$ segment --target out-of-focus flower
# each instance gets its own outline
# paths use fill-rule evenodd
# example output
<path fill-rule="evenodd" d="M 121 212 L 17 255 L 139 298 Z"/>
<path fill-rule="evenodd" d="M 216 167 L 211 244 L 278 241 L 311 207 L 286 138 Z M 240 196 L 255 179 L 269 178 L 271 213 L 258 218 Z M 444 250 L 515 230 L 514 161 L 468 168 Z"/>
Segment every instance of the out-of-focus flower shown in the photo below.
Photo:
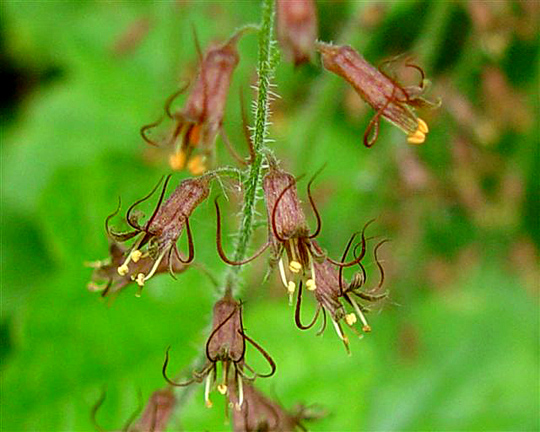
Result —
<path fill-rule="evenodd" d="M 109 247 L 109 257 L 104 260 L 87 263 L 88 266 L 94 268 L 91 281 L 87 286 L 90 291 L 97 291 L 101 292 L 102 297 L 111 296 L 115 296 L 129 284 L 135 281 L 138 274 L 148 274 L 153 266 L 153 259 L 148 255 L 140 258 L 137 262 L 133 262 L 129 269 L 128 273 L 121 275 L 118 272 L 118 268 L 124 261 L 127 248 L 122 245 L 112 241 Z M 188 268 L 188 264 L 181 263 L 175 255 L 169 255 L 162 259 L 154 273 L 157 274 L 169 272 L 176 274 L 183 272 Z M 168 262 L 170 258 L 173 262 Z"/>
<path fill-rule="evenodd" d="M 166 114 L 174 121 L 174 125 L 163 146 L 169 148 L 169 163 L 172 169 L 179 170 L 186 168 L 194 175 L 200 175 L 206 171 L 214 153 L 214 145 L 217 135 L 221 132 L 225 139 L 222 127 L 225 108 L 233 73 L 239 62 L 239 56 L 236 46 L 238 40 L 246 31 L 242 30 L 233 35 L 225 44 L 215 47 L 210 47 L 203 57 L 199 49 L 200 63 L 199 72 L 189 96 L 183 109 L 176 112 L 171 112 L 171 104 L 177 96 L 187 89 L 187 84 L 168 100 L 165 107 Z M 162 146 L 147 136 L 147 131 L 158 125 L 161 121 L 142 127 L 141 135 L 147 143 L 157 146 Z"/>
<path fill-rule="evenodd" d="M 127 430 L 130 432 L 161 432 L 165 431 L 172 415 L 176 400 L 173 392 L 169 389 L 162 389 L 153 392 L 140 418 L 132 427 Z"/>
<path fill-rule="evenodd" d="M 246 383 L 244 386 L 243 404 L 238 404 L 238 396 L 233 389 L 229 394 L 230 404 L 240 408 L 233 410 L 233 430 L 236 432 L 255 432 L 259 431 L 272 432 L 291 432 L 297 430 L 308 431 L 301 423 L 304 420 L 318 419 L 319 415 L 312 416 L 306 408 L 300 406 L 293 412 L 289 412 L 282 407 L 276 402 L 267 397 L 256 389 L 254 386 Z"/>
<path fill-rule="evenodd" d="M 235 394 L 238 394 L 237 409 L 241 406 L 244 400 L 243 380 L 253 381 L 256 377 L 270 377 L 275 373 L 276 365 L 267 352 L 255 341 L 245 334 L 242 321 L 242 305 L 231 297 L 226 295 L 214 305 L 212 331 L 206 343 L 206 363 L 200 371 L 193 373 L 193 378 L 183 382 L 175 382 L 168 377 L 166 372 L 169 359 L 169 351 L 168 349 L 162 371 L 164 377 L 168 383 L 174 386 L 186 386 L 196 382 L 202 382 L 206 377 L 205 394 L 206 406 L 211 407 L 210 392 L 216 382 L 217 364 L 221 363 L 223 376 L 221 381 L 217 386 L 217 390 L 223 395 L 228 394 L 230 387 L 234 388 Z M 271 369 L 269 373 L 263 374 L 258 373 L 245 363 L 246 340 L 256 348 L 267 361 Z M 246 374 L 244 368 L 248 370 L 252 375 Z"/>
<path fill-rule="evenodd" d="M 295 313 L 295 320 L 297 327 L 303 330 L 310 329 L 316 322 L 322 309 L 323 315 L 323 325 L 318 334 L 322 334 L 326 326 L 326 312 L 328 312 L 332 323 L 339 337 L 343 342 L 348 353 L 349 351 L 349 341 L 342 328 L 341 323 L 342 319 L 356 334 L 361 335 L 353 325 L 360 319 L 363 332 L 370 332 L 371 328 L 364 314 L 369 310 L 359 301 L 375 302 L 387 297 L 387 293 L 378 294 L 384 282 L 384 273 L 383 268 L 377 256 L 378 249 L 385 241 L 378 243 L 374 250 L 374 256 L 376 264 L 379 269 L 381 276 L 378 286 L 371 290 L 363 290 L 366 280 L 366 272 L 361 263 L 366 251 L 366 240 L 364 235 L 365 227 L 362 236 L 362 242 L 356 246 L 361 246 L 361 250 L 355 260 L 360 267 L 361 271 L 356 273 L 349 284 L 343 279 L 343 266 L 339 267 L 326 259 L 321 262 L 314 262 L 314 272 L 317 283 L 317 289 L 313 293 L 318 304 L 317 310 L 310 324 L 306 325 L 302 324 L 301 319 L 302 284 L 299 285 Z M 345 250 L 342 261 L 345 260 L 355 236 L 353 234 Z M 342 300 L 351 307 L 353 311 L 347 312 Z"/>
<path fill-rule="evenodd" d="M 287 58 L 293 61 L 297 66 L 305 62 L 309 62 L 313 55 L 318 32 L 317 16 L 315 2 L 312 0 L 276 0 L 277 26 L 277 36 L 281 46 Z"/>
<path fill-rule="evenodd" d="M 174 274 L 173 267 L 176 259 L 183 264 L 189 264 L 194 259 L 194 248 L 189 225 L 189 218 L 197 206 L 206 199 L 209 193 L 209 185 L 212 175 L 208 174 L 199 178 L 183 180 L 165 202 L 163 201 L 170 175 L 167 177 L 157 204 L 151 216 L 142 226 L 139 222 L 140 214 L 134 211 L 135 207 L 149 198 L 156 190 L 159 184 L 155 187 L 149 195 L 134 203 L 128 210 L 126 214 L 126 221 L 133 230 L 122 233 L 113 231 L 109 226 L 109 220 L 118 213 L 119 208 L 106 219 L 106 229 L 109 236 L 116 242 L 123 242 L 138 237 L 132 246 L 127 250 L 125 259 L 117 268 L 117 273 L 121 276 L 133 274 L 133 270 L 128 266 L 132 263 L 136 264 L 143 258 L 150 258 L 152 265 L 150 269 L 136 274 L 135 280 L 140 287 L 157 272 L 164 259 L 168 262 L 170 271 Z M 177 248 L 176 242 L 185 228 L 187 233 L 189 250 L 187 259 L 182 258 Z"/>
<path fill-rule="evenodd" d="M 381 117 L 392 123 L 404 131 L 408 136 L 407 141 L 412 144 L 419 144 L 423 143 L 429 130 L 426 122 L 417 116 L 415 108 L 435 108 L 439 105 L 422 98 L 428 84 L 423 71 L 419 66 L 407 63 L 407 66 L 418 70 L 421 75 L 421 81 L 419 85 L 411 86 L 403 86 L 381 70 L 374 67 L 350 46 L 340 46 L 317 42 L 316 47 L 320 51 L 324 68 L 340 76 L 350 83 L 356 91 L 376 112 L 369 124 L 364 134 L 363 140 L 365 147 L 371 147 L 377 139 L 379 132 L 379 126 Z"/>
<path fill-rule="evenodd" d="M 133 424 L 143 409 L 142 393 L 139 392 L 139 405 L 128 419 L 122 428 L 122 431 L 131 432 L 161 432 L 165 430 L 173 411 L 176 402 L 174 394 L 168 389 L 161 389 L 153 392 L 148 401 L 141 416 L 137 422 Z M 100 426 L 97 417 L 98 412 L 105 400 L 106 396 L 106 391 L 104 390 L 100 398 L 92 408 L 90 417 L 95 429 L 101 432 L 107 431 Z"/>

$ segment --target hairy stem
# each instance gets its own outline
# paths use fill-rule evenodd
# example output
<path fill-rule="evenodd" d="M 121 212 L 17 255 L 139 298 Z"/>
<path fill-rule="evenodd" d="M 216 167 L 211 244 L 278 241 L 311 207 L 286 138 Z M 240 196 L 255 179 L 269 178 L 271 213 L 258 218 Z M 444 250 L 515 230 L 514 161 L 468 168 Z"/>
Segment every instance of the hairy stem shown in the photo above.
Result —
<path fill-rule="evenodd" d="M 244 183 L 244 197 L 241 226 L 238 233 L 234 256 L 234 261 L 240 261 L 245 258 L 252 232 L 257 201 L 260 196 L 261 173 L 263 164 L 265 143 L 268 132 L 269 104 L 270 96 L 270 87 L 276 63 L 273 37 L 274 7 L 274 0 L 262 0 L 262 18 L 259 33 L 258 69 L 258 91 L 255 110 L 255 124 L 252 138 L 254 157 L 249 167 Z M 241 266 L 230 267 L 226 277 L 225 294 L 232 294 L 238 290 L 238 274 Z"/>
<path fill-rule="evenodd" d="M 254 154 L 255 156 L 247 170 L 243 184 L 244 188 L 244 200 L 242 212 L 242 220 L 238 235 L 234 256 L 234 260 L 239 261 L 244 260 L 254 226 L 254 220 L 257 200 L 260 195 L 261 174 L 265 150 L 265 143 L 268 132 L 269 102 L 270 96 L 270 84 L 277 61 L 275 51 L 273 37 L 274 7 L 274 0 L 262 0 L 262 18 L 259 33 L 258 71 L 258 92 L 255 111 L 255 126 L 252 138 Z M 224 295 L 238 294 L 238 273 L 241 267 L 229 267 L 225 280 L 225 286 Z M 176 410 L 180 412 L 190 399 L 194 389 L 194 385 L 175 389 L 177 400 Z M 193 363 L 194 370 L 199 370 L 206 361 L 206 354 L 203 348 Z M 224 173 L 236 175 L 236 170 L 222 169 Z M 216 172 L 220 172 L 219 168 Z"/>

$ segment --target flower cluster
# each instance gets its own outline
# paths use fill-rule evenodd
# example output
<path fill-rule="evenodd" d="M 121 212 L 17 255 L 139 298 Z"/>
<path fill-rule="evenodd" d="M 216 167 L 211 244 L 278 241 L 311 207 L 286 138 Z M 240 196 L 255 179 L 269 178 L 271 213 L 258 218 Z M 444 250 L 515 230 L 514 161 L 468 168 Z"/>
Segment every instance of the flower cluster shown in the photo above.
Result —
<path fill-rule="evenodd" d="M 310 227 L 297 188 L 298 178 L 283 168 L 270 149 L 250 144 L 251 157 L 242 176 L 245 194 L 253 199 L 244 198 L 244 221 L 239 233 L 247 245 L 253 226 L 257 192 L 263 197 L 266 212 L 267 239 L 253 255 L 247 258 L 241 241 L 236 247 L 234 259 L 228 257 L 223 239 L 222 213 L 216 197 L 216 252 L 227 266 L 218 300 L 213 304 L 212 323 L 197 370 L 171 378 L 168 347 L 161 373 L 170 387 L 155 392 L 133 430 L 164 430 L 175 404 L 172 388 L 204 383 L 204 401 L 209 408 L 213 405 L 210 396 L 214 389 L 226 397 L 232 409 L 234 431 L 289 431 L 298 428 L 305 430 L 302 421 L 311 418 L 303 408 L 292 414 L 254 388 L 255 379 L 274 376 L 277 368 L 273 358 L 245 332 L 243 321 L 243 305 L 238 291 L 237 268 L 255 260 L 269 248 L 269 270 L 275 270 L 288 295 L 289 303 L 294 304 L 294 322 L 301 331 L 311 329 L 322 315 L 321 335 L 330 320 L 349 354 L 350 342 L 344 330 L 345 325 L 360 337 L 372 331 L 366 316 L 372 305 L 388 296 L 383 289 L 385 274 L 378 252 L 386 240 L 370 245 L 374 237 L 365 237 L 369 221 L 360 232 L 352 234 L 341 257 L 335 260 L 318 239 L 324 222 L 311 193 L 316 174 L 307 182 L 307 201 L 316 221 L 315 227 Z M 173 276 L 189 269 L 195 258 L 195 248 L 189 220 L 197 209 L 210 195 L 213 180 L 226 181 L 223 171 L 241 172 L 233 167 L 215 167 L 214 144 L 219 133 L 228 142 L 223 129 L 224 112 L 233 73 L 239 63 L 238 41 L 246 29 L 239 31 L 223 44 L 211 47 L 203 54 L 199 47 L 199 70 L 183 109 L 174 111 L 172 105 L 176 97 L 188 88 L 188 84 L 166 101 L 165 112 L 174 125 L 162 143 L 150 139 L 147 132 L 159 122 L 143 127 L 141 133 L 146 142 L 168 149 L 170 167 L 174 170 L 186 169 L 194 176 L 181 181 L 167 197 L 167 187 L 172 177 L 166 177 L 153 212 L 147 219 L 138 208 L 160 188 L 161 180 L 149 194 L 131 205 L 124 216 L 128 231 L 117 231 L 111 227 L 111 221 L 119 212 L 121 206 L 106 218 L 105 225 L 109 241 L 109 259 L 89 264 L 95 269 L 88 289 L 106 296 L 116 295 L 132 282 L 139 286 L 138 296 L 147 281 L 155 275 L 168 272 Z M 376 69 L 351 47 L 317 42 L 317 20 L 314 2 L 310 0 L 292 2 L 277 0 L 277 32 L 283 51 L 297 66 L 312 59 L 316 50 L 320 52 L 324 68 L 344 78 L 376 112 L 364 134 L 364 144 L 370 148 L 378 138 L 380 118 L 384 118 L 404 131 L 410 144 L 424 143 L 428 129 L 426 122 L 417 116 L 416 109 L 435 105 L 422 97 L 427 83 L 423 70 L 416 65 L 406 64 L 420 72 L 422 81 L 416 86 L 403 86 L 380 69 Z M 247 362 L 249 344 L 268 363 L 268 371 L 258 372 Z M 371 255 L 380 275 L 377 285 L 368 289 L 368 277 L 364 260 Z M 313 318 L 306 325 L 302 318 L 302 305 L 308 295 L 316 308 Z M 187 254 L 180 253 L 177 242 L 185 231 L 187 239 Z M 352 268 L 358 269 L 348 281 L 344 271 Z M 249 141 L 246 123 L 243 130 Z"/>

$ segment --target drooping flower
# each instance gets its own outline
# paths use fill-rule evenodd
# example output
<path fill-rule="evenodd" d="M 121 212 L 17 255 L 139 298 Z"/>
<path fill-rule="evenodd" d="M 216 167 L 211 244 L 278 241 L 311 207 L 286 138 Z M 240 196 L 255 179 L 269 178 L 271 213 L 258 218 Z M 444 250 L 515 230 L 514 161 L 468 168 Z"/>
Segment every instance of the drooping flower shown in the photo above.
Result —
<path fill-rule="evenodd" d="M 415 109 L 425 107 L 432 108 L 439 105 L 423 98 L 422 95 L 425 91 L 428 83 L 422 70 L 419 66 L 407 63 L 405 65 L 419 71 L 421 75 L 421 81 L 419 85 L 413 86 L 403 86 L 380 69 L 376 68 L 367 62 L 362 55 L 349 46 L 333 45 L 317 41 L 316 46 L 321 55 L 323 64 L 326 69 L 340 76 L 350 83 L 358 94 L 376 111 L 364 134 L 363 142 L 366 147 L 371 147 L 377 139 L 381 117 L 403 130 L 408 136 L 407 141 L 412 144 L 419 144 L 423 143 L 429 130 L 426 122 L 417 116 Z"/>
<path fill-rule="evenodd" d="M 347 263 L 335 261 L 327 256 L 325 252 L 314 239 L 321 233 L 322 222 L 311 193 L 311 187 L 316 175 L 309 182 L 307 186 L 307 193 L 310 204 L 317 221 L 317 225 L 314 231 L 310 232 L 298 195 L 294 176 L 282 170 L 275 162 L 271 160 L 268 172 L 263 179 L 263 188 L 267 212 L 268 228 L 268 241 L 251 257 L 241 261 L 235 261 L 228 258 L 224 252 L 221 240 L 221 220 L 219 207 L 216 200 L 217 225 L 217 246 L 220 257 L 227 263 L 231 265 L 244 265 L 257 257 L 269 247 L 272 249 L 271 268 L 278 264 L 280 279 L 289 293 L 290 303 L 299 281 L 303 283 L 307 289 L 312 291 L 317 289 L 316 276 L 314 264 L 326 260 L 339 267 L 349 267 L 359 263 L 356 259 Z"/>
<path fill-rule="evenodd" d="M 288 59 L 294 61 L 295 66 L 311 61 L 315 48 L 315 42 L 317 38 L 318 30 L 317 18 L 315 2 L 312 0 L 297 0 L 293 1 L 285 0 L 276 0 L 277 27 L 277 36 L 281 46 L 285 54 Z"/>
<path fill-rule="evenodd" d="M 238 408 L 242 405 L 244 399 L 243 380 L 252 381 L 258 377 L 270 377 L 275 373 L 276 365 L 267 352 L 255 341 L 245 334 L 242 319 L 242 304 L 227 295 L 214 304 L 212 331 L 206 343 L 206 363 L 200 371 L 193 372 L 193 378 L 180 382 L 172 381 L 167 375 L 167 368 L 169 360 L 169 348 L 167 352 L 162 372 L 165 379 L 170 385 L 182 387 L 197 382 L 201 382 L 206 378 L 205 393 L 206 406 L 211 407 L 210 392 L 216 383 L 217 365 L 221 363 L 222 375 L 222 380 L 217 386 L 217 390 L 223 395 L 228 394 L 230 388 L 234 388 L 235 394 L 238 394 Z M 267 361 L 271 369 L 269 373 L 263 374 L 255 372 L 245 361 L 246 341 L 258 350 Z M 252 375 L 247 375 L 244 369 L 248 370 Z"/>
<path fill-rule="evenodd" d="M 122 233 L 116 232 L 109 227 L 109 220 L 118 213 L 119 208 L 106 219 L 106 229 L 109 236 L 116 242 L 122 242 L 136 238 L 132 246 L 127 250 L 125 260 L 117 267 L 117 271 L 120 276 L 132 275 L 134 270 L 129 267 L 131 263 L 137 264 L 143 258 L 149 257 L 153 263 L 149 271 L 137 273 L 135 280 L 140 287 L 157 272 L 164 259 L 168 262 L 172 275 L 175 259 L 186 265 L 194 260 L 194 249 L 189 222 L 189 218 L 197 206 L 208 197 L 210 180 L 213 176 L 209 174 L 193 179 L 186 179 L 181 182 L 165 202 L 163 202 L 170 175 L 166 179 L 159 199 L 154 211 L 148 220 L 142 226 L 139 222 L 140 214 L 134 211 L 135 207 L 149 198 L 156 190 L 159 184 L 152 190 L 150 194 L 134 203 L 128 210 L 126 214 L 126 221 L 133 230 Z M 188 257 L 183 259 L 178 250 L 176 243 L 185 228 L 188 239 Z"/>
<path fill-rule="evenodd" d="M 133 262 L 129 269 L 128 273 L 121 275 L 118 272 L 118 268 L 124 262 L 127 251 L 126 247 L 113 241 L 109 247 L 109 257 L 104 260 L 88 263 L 88 266 L 94 268 L 90 282 L 87 286 L 90 291 L 97 292 L 101 292 L 101 297 L 114 297 L 124 289 L 129 284 L 135 281 L 138 274 L 148 274 L 153 266 L 153 260 L 148 254 L 140 258 L 137 262 Z M 188 268 L 188 265 L 183 263 L 174 255 L 166 255 L 161 261 L 155 271 L 155 274 L 170 272 L 173 275 L 183 272 Z"/>
<path fill-rule="evenodd" d="M 309 182 L 307 188 L 309 200 L 317 220 L 317 227 L 313 233 L 310 232 L 297 192 L 295 177 L 280 169 L 275 163 L 271 163 L 270 168 L 263 180 L 263 187 L 267 211 L 268 223 L 268 241 L 250 258 L 240 261 L 235 261 L 228 258 L 223 249 L 221 239 L 221 222 L 219 206 L 216 201 L 217 223 L 217 246 L 220 257 L 227 263 L 231 265 L 242 265 L 254 259 L 270 246 L 272 250 L 272 268 L 277 262 L 279 269 L 280 277 L 291 298 L 297 286 L 295 280 L 299 278 L 305 281 L 305 287 L 312 290 L 316 288 L 312 261 L 324 259 L 325 254 L 312 240 L 320 233 L 321 225 L 321 219 L 317 210 L 311 194 L 311 185 L 314 178 Z M 283 255 L 285 255 L 287 263 L 284 263 Z"/>
<path fill-rule="evenodd" d="M 236 46 L 237 41 L 246 32 L 242 30 L 233 35 L 225 44 L 209 48 L 203 57 L 197 44 L 200 61 L 198 75 L 183 109 L 172 113 L 171 105 L 175 98 L 186 90 L 188 85 L 184 86 L 168 99 L 165 108 L 168 117 L 174 121 L 174 125 L 164 145 L 169 151 L 169 163 L 172 169 L 179 170 L 186 168 L 194 175 L 199 175 L 205 172 L 212 161 L 214 150 L 214 143 L 219 132 L 226 141 L 222 126 L 225 108 L 233 73 L 239 62 L 239 56 Z M 161 146 L 147 136 L 147 131 L 159 124 L 161 120 L 141 128 L 141 135 L 146 142 L 156 146 Z"/>
<path fill-rule="evenodd" d="M 293 412 L 289 412 L 283 408 L 280 404 L 267 397 L 259 391 L 253 385 L 245 383 L 243 390 L 243 404 L 238 404 L 238 396 L 233 388 L 229 394 L 229 400 L 231 405 L 240 409 L 233 409 L 232 420 L 234 432 L 255 432 L 259 431 L 272 432 L 291 432 L 297 430 L 308 431 L 301 422 L 304 420 L 311 420 L 319 416 L 310 416 L 308 410 L 302 406 L 298 406 Z"/>
<path fill-rule="evenodd" d="M 131 432 L 163 432 L 165 431 L 172 416 L 176 401 L 174 394 L 170 389 L 161 389 L 152 393 L 144 410 L 138 421 L 128 430 Z"/>
<path fill-rule="evenodd" d="M 295 311 L 295 320 L 297 327 L 303 330 L 310 329 L 316 322 L 321 311 L 323 312 L 323 325 L 318 334 L 322 334 L 326 326 L 326 313 L 330 314 L 330 319 L 339 337 L 343 342 L 349 354 L 349 341 L 342 328 L 341 321 L 345 322 L 354 332 L 361 336 L 354 325 L 359 319 L 362 324 L 362 331 L 366 333 L 372 331 L 364 314 L 370 310 L 361 302 L 376 302 L 387 297 L 387 293 L 380 293 L 384 280 L 384 270 L 377 256 L 378 250 L 386 241 L 379 242 L 374 250 L 374 258 L 381 275 L 379 283 L 373 290 L 363 290 L 366 280 L 366 272 L 361 263 L 366 251 L 365 227 L 362 233 L 362 241 L 356 246 L 361 246 L 361 251 L 355 259 L 361 270 L 354 275 L 351 282 L 347 283 L 343 277 L 343 266 L 339 267 L 327 259 L 321 262 L 315 262 L 315 272 L 317 283 L 317 288 L 313 293 L 318 304 L 316 312 L 311 322 L 307 326 L 301 323 L 302 284 L 299 286 Z M 342 260 L 344 261 L 355 237 L 353 234 L 346 248 Z M 347 311 L 345 304 L 351 307 L 353 311 Z"/>
<path fill-rule="evenodd" d="M 139 415 L 143 409 L 143 404 L 142 395 L 139 391 L 139 405 L 131 415 L 123 426 L 122 431 L 137 432 L 164 432 L 170 419 L 176 402 L 173 392 L 168 389 L 161 389 L 153 392 L 148 401 L 141 416 Z M 107 392 L 103 391 L 101 397 L 92 408 L 90 417 L 95 429 L 101 432 L 105 432 L 105 429 L 100 426 L 97 417 L 98 412 L 105 400 Z M 140 419 L 135 422 L 138 417 Z"/>

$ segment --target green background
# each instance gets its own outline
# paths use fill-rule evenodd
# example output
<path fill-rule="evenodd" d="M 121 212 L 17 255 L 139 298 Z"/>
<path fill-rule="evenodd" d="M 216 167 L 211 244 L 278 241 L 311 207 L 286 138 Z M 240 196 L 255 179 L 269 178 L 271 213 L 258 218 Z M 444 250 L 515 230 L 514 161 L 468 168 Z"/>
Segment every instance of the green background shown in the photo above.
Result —
<path fill-rule="evenodd" d="M 244 272 L 245 330 L 271 354 L 279 366 L 276 376 L 257 384 L 289 409 L 298 402 L 323 406 L 328 415 L 308 426 L 313 430 L 539 430 L 539 184 L 538 5 L 533 2 L 392 2 L 382 3 L 318 2 L 321 40 L 353 44 L 373 64 L 405 52 L 423 66 L 433 84 L 430 96 L 443 98 L 441 109 L 421 114 L 431 129 L 423 146 L 409 146 L 403 133 L 383 122 L 379 141 L 369 150 L 362 145 L 363 132 L 373 113 L 340 79 L 322 70 L 318 61 L 297 69 L 283 61 L 277 68 L 271 146 L 289 171 L 310 176 L 324 163 L 328 164 L 313 186 L 324 222 L 319 242 L 337 259 L 350 234 L 375 217 L 370 233 L 392 240 L 382 251 L 390 300 L 369 316 L 374 331 L 359 341 L 351 335 L 352 357 L 348 357 L 330 326 L 322 337 L 296 329 L 284 290 L 275 274 L 263 285 L 266 255 Z M 137 404 L 137 389 L 146 397 L 164 384 L 160 371 L 166 346 L 172 345 L 171 371 L 189 367 L 205 340 L 216 290 L 207 277 L 194 267 L 175 280 L 165 275 L 152 279 L 139 299 L 131 286 L 111 306 L 85 288 L 92 272 L 83 262 L 104 258 L 108 252 L 103 220 L 115 208 L 118 196 L 127 204 L 146 194 L 167 169 L 158 153 L 150 151 L 137 134 L 141 126 L 158 118 L 165 100 L 183 78 L 192 76 L 198 64 L 191 30 L 194 25 L 203 46 L 225 39 L 240 25 L 259 21 L 259 2 L 2 2 L 2 61 L 19 75 L 13 102 L 2 111 L 2 316 L 1 320 L 2 430 L 55 431 L 91 430 L 90 410 L 106 384 L 108 396 L 98 416 L 108 430 L 119 429 Z M 241 62 L 234 76 L 224 126 L 238 151 L 245 153 L 237 93 L 242 87 L 246 100 L 255 81 L 257 37 L 248 34 L 239 44 Z M 213 393 L 214 409 L 205 409 L 200 386 L 187 405 L 176 412 L 169 430 L 225 430 L 222 396 Z M 226 269 L 216 256 L 213 203 L 208 199 L 192 217 L 197 259 L 219 279 Z M 223 203 L 227 231 L 233 234 L 239 209 L 232 186 L 226 187 L 232 201 Z M 133 47 L 118 51 L 118 42 L 132 30 Z M 379 277 L 373 265 L 368 264 L 369 285 L 375 285 Z M 233 163 L 218 139 L 218 160 Z M 265 240 L 265 227 L 256 232 L 254 247 Z M 249 352 L 251 364 L 262 366 L 255 352 Z M 305 201 L 305 179 L 298 187 Z M 223 193 L 216 183 L 212 195 Z M 187 174 L 174 174 L 175 182 Z"/>

